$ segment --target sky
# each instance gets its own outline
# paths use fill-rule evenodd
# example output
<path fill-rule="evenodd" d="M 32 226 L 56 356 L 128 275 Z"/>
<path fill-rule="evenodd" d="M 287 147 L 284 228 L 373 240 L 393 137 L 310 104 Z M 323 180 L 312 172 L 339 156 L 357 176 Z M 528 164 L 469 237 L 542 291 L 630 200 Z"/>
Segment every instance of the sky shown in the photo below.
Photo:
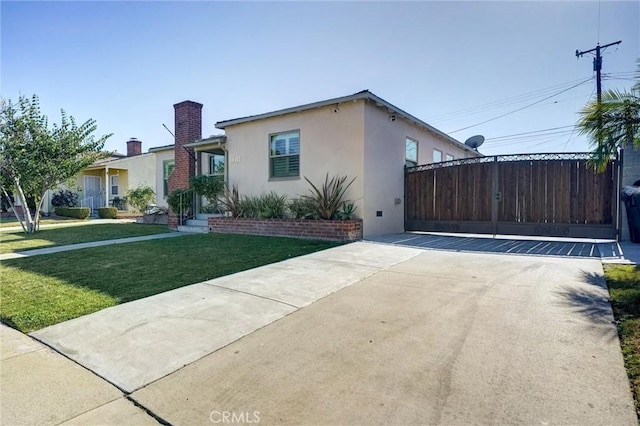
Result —
<path fill-rule="evenodd" d="M 573 131 L 581 107 L 595 95 L 595 75 L 590 54 L 576 58 L 576 49 L 584 51 L 622 39 L 619 45 L 607 48 L 603 55 L 603 89 L 629 89 L 640 53 L 640 2 L 636 1 L 521 1 L 323 2 L 301 1 L 278 2 L 154 1 L 126 2 L 0 1 L 0 97 L 15 100 L 21 95 L 39 95 L 41 108 L 51 123 L 60 121 L 60 108 L 80 122 L 95 118 L 99 135 L 113 133 L 104 148 L 124 153 L 130 136 L 143 140 L 143 149 L 174 143 L 163 123 L 173 130 L 173 104 L 189 99 L 203 104 L 203 137 L 224 132 L 214 127 L 216 122 L 348 95 L 366 89 L 462 142 L 476 134 L 487 138 L 480 151 L 487 155 L 541 152 L 578 152 L 590 150 L 589 140 Z"/>

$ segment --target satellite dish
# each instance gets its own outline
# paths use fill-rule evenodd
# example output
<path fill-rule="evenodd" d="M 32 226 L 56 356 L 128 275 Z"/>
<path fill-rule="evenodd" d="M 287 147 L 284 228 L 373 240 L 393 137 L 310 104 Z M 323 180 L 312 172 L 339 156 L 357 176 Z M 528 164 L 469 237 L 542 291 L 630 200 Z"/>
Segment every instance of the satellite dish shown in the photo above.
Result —
<path fill-rule="evenodd" d="M 465 144 L 477 152 L 477 148 L 482 145 L 485 139 L 484 136 L 480 135 L 476 135 L 469 138 L 465 141 Z"/>

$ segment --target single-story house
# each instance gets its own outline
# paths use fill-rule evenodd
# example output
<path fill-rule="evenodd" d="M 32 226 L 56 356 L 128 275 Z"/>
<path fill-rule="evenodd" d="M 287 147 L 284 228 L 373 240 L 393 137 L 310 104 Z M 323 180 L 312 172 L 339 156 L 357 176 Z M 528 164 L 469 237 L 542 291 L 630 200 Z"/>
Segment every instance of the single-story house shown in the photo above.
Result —
<path fill-rule="evenodd" d="M 121 210 L 129 210 L 130 208 L 124 200 L 129 189 L 134 189 L 139 186 L 148 186 L 154 189 L 156 194 L 155 205 L 167 207 L 166 197 L 168 189 L 168 176 L 173 168 L 174 145 L 150 148 L 147 153 L 142 153 L 142 141 L 132 137 L 127 143 L 127 154 L 113 153 L 108 157 L 89 166 L 78 175 L 73 183 L 67 188 L 79 194 L 79 205 L 94 209 L 105 206 L 113 206 Z M 45 211 L 52 211 L 51 200 L 52 194 L 48 194 L 47 206 Z"/>
<path fill-rule="evenodd" d="M 363 236 L 371 236 L 404 231 L 404 167 L 408 166 L 480 156 L 475 150 L 366 90 L 354 94 L 251 116 L 220 121 L 215 124 L 216 128 L 223 130 L 226 134 L 203 139 L 201 135 L 202 121 L 202 104 L 188 100 L 174 105 L 176 142 L 174 146 L 175 168 L 168 181 L 168 191 L 188 187 L 189 177 L 195 174 L 221 174 L 229 186 L 237 185 L 240 195 L 256 195 L 272 191 L 295 198 L 308 193 L 310 187 L 305 177 L 319 186 L 327 176 L 345 176 L 356 179 L 345 196 L 357 205 L 356 216 L 363 220 Z"/>

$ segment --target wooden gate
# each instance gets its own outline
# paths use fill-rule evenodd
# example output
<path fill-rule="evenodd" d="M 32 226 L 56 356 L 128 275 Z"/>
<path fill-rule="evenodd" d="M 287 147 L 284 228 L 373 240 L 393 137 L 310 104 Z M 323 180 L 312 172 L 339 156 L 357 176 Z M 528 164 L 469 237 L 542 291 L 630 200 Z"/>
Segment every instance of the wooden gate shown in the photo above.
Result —
<path fill-rule="evenodd" d="M 619 192 L 619 161 L 612 161 L 605 172 L 599 174 L 587 167 L 588 153 L 571 154 L 535 154 L 496 156 L 457 160 L 414 167 L 405 171 L 405 230 L 413 231 L 452 232 L 599 238 L 616 238 L 618 226 Z"/>

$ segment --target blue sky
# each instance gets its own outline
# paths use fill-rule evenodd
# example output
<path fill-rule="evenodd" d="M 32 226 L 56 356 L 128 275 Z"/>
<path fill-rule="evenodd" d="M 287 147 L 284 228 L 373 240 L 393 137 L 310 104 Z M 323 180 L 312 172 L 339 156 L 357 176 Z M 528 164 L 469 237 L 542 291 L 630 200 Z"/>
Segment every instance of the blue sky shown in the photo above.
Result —
<path fill-rule="evenodd" d="M 0 3 L 1 37 L 0 93 L 5 99 L 36 93 L 51 123 L 59 121 L 61 107 L 81 122 L 91 117 L 97 120 L 99 134 L 113 133 L 106 149 L 125 152 L 128 137 L 142 139 L 144 148 L 174 143 L 162 124 L 173 128 L 173 104 L 188 99 L 203 103 L 203 136 L 222 133 L 213 126 L 215 122 L 355 93 L 366 89 L 462 141 L 478 133 L 488 138 L 481 151 L 487 154 L 531 152 L 568 152 L 588 150 L 587 139 L 570 132 L 581 106 L 595 93 L 595 82 L 590 55 L 577 59 L 574 52 L 619 40 L 623 44 L 607 49 L 603 57 L 604 88 L 629 88 L 640 52 L 640 1 L 438 2 L 39 2 L 5 0 Z M 522 110 L 465 130 L 455 131 L 522 108 Z M 554 128 L 546 133 L 503 138 L 510 135 Z M 568 87 L 589 80 L 574 89 Z"/>

